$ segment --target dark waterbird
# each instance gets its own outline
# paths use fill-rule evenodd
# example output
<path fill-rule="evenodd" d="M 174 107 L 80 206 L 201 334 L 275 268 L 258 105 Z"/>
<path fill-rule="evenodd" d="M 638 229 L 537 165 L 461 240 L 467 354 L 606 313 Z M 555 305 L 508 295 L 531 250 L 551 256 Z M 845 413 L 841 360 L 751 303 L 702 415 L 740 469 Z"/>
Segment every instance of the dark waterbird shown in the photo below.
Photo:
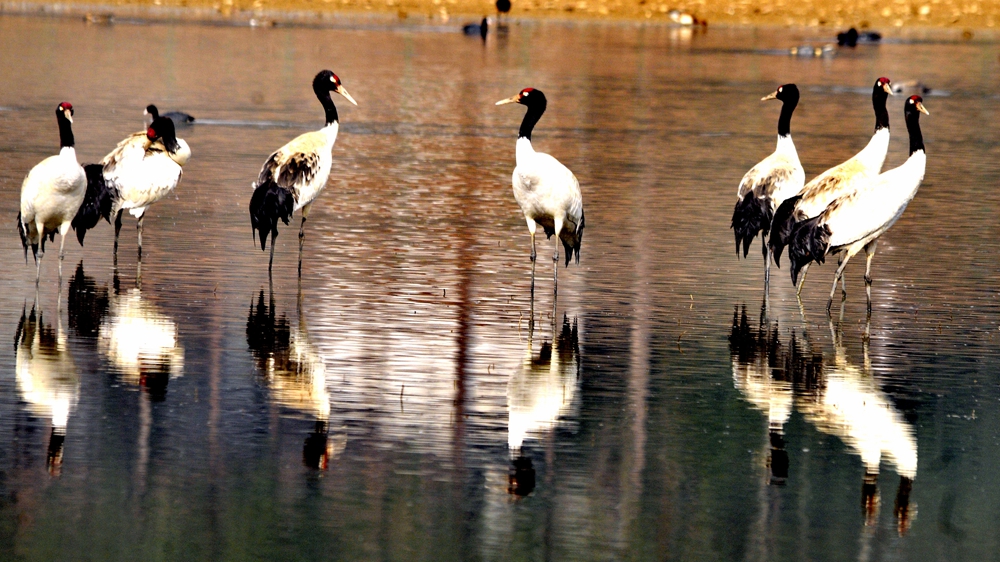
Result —
<path fill-rule="evenodd" d="M 484 16 L 479 24 L 470 23 L 463 26 L 463 33 L 468 36 L 474 36 L 479 35 L 485 43 L 487 37 L 489 26 L 488 18 Z"/>
<path fill-rule="evenodd" d="M 165 117 L 171 119 L 176 126 L 187 126 L 195 123 L 195 117 L 187 113 L 176 111 L 167 112 L 161 115 L 155 105 L 151 104 L 146 107 L 144 114 L 147 117 L 145 118 L 147 128 L 151 122 L 160 117 Z"/>

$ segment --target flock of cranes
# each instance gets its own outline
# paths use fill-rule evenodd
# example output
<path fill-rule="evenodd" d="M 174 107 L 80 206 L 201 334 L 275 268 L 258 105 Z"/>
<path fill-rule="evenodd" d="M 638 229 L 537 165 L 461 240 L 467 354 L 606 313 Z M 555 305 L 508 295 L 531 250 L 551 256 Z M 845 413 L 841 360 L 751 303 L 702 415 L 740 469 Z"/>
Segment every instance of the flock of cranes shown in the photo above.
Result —
<path fill-rule="evenodd" d="M 184 140 L 177 138 L 174 123 L 169 114 L 160 116 L 155 105 L 148 106 L 145 113 L 152 118 L 146 131 L 134 133 L 120 142 L 100 163 L 81 166 L 77 160 L 72 129 L 73 106 L 66 101 L 57 107 L 56 113 L 60 134 L 60 154 L 47 158 L 33 168 L 23 182 L 18 226 L 26 257 L 30 246 L 36 265 L 36 287 L 39 283 L 46 238 L 52 242 L 56 233 L 60 234 L 59 275 L 61 285 L 65 238 L 72 227 L 82 246 L 87 231 L 104 219 L 108 222 L 115 216 L 114 260 L 117 268 L 117 252 L 123 211 L 137 217 L 138 253 L 141 264 L 143 218 L 147 208 L 175 190 L 192 152 Z M 300 135 L 269 155 L 257 177 L 249 207 L 252 231 L 264 252 L 269 235 L 271 242 L 268 271 L 271 275 L 279 220 L 287 225 L 295 210 L 300 212 L 298 273 L 301 277 L 304 228 L 312 204 L 326 186 L 333 167 L 332 151 L 339 131 L 339 114 L 331 94 L 336 93 L 357 105 L 336 74 L 324 69 L 313 79 L 312 88 L 325 113 L 325 126 L 319 130 Z M 534 292 L 535 232 L 539 224 L 548 237 L 555 235 L 553 294 L 556 290 L 560 241 L 566 250 L 566 267 L 574 257 L 578 264 L 584 225 L 583 201 L 579 183 L 571 171 L 550 155 L 533 150 L 530 133 L 546 109 L 546 99 L 542 91 L 527 87 L 516 95 L 495 104 L 517 103 L 528 107 L 519 130 L 516 148 L 516 164 L 512 179 L 514 195 L 526 219 L 531 238 L 532 296 Z"/>
<path fill-rule="evenodd" d="M 740 184 L 731 226 L 735 234 L 737 255 L 742 245 L 745 258 L 754 237 L 761 235 L 765 268 L 765 294 L 769 289 L 770 261 L 779 266 L 783 249 L 788 248 L 792 281 L 800 296 L 810 262 L 823 263 L 827 254 L 839 254 L 838 265 L 827 306 L 828 313 L 839 281 L 846 300 L 846 284 L 843 273 L 849 260 L 863 249 L 867 258 L 865 276 L 868 312 L 871 312 L 871 264 L 879 237 L 897 221 L 914 196 L 924 176 L 926 157 L 919 121 L 920 112 L 929 115 L 919 95 L 910 96 L 904 103 L 904 117 L 909 138 L 909 158 L 899 167 L 880 173 L 888 150 L 890 125 L 886 102 L 889 95 L 894 95 L 890 79 L 880 76 L 872 88 L 872 103 L 876 119 L 874 135 L 864 149 L 848 160 L 822 173 L 807 183 L 791 136 L 790 123 L 792 114 L 799 100 L 799 89 L 793 84 L 783 85 L 762 100 L 778 99 L 783 103 L 779 118 L 777 147 L 774 152 L 747 172 Z"/>

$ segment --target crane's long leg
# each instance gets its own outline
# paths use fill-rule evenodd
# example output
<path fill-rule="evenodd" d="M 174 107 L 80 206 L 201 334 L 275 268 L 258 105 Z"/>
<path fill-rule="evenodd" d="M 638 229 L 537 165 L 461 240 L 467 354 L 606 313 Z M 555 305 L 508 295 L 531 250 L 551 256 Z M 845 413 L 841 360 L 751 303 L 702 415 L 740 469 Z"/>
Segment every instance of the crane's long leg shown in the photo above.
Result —
<path fill-rule="evenodd" d="M 66 236 L 69 231 L 71 226 L 71 222 L 64 222 L 60 228 L 60 239 L 59 262 L 58 266 L 59 278 L 59 287 L 61 287 L 63 278 L 62 269 L 64 258 L 64 247 Z"/>
<path fill-rule="evenodd" d="M 555 300 L 557 293 L 557 277 L 559 258 L 559 246 L 561 242 L 559 237 L 563 226 L 563 222 L 561 218 L 554 218 L 554 246 L 553 263 L 554 267 L 553 280 L 553 299 Z M 552 322 L 555 322 L 554 317 Z"/>
<path fill-rule="evenodd" d="M 871 271 L 871 266 L 872 260 L 876 252 L 877 240 L 874 240 L 865 246 L 866 258 L 866 264 L 865 277 L 867 300 L 867 313 L 870 318 L 872 308 L 871 291 L 872 282 Z"/>
<path fill-rule="evenodd" d="M 764 285 L 765 297 L 768 293 L 769 289 L 770 257 L 770 252 L 765 238 L 762 234 L 761 238 L 762 244 L 762 250 L 765 266 Z"/>
<path fill-rule="evenodd" d="M 532 263 L 531 276 L 531 293 L 532 301 L 534 296 L 535 274 L 536 253 L 535 242 L 535 236 L 537 225 L 533 219 L 526 217 L 527 226 L 529 230 L 531 243 L 531 248 L 530 259 Z"/>
<path fill-rule="evenodd" d="M 275 244 L 275 240 L 277 235 L 277 231 L 273 230 L 271 234 L 271 245 L 269 263 L 268 271 L 269 275 L 269 279 L 270 279 L 273 263 L 274 250 Z"/>
<path fill-rule="evenodd" d="M 845 269 L 852 254 L 846 251 L 841 253 L 840 257 L 838 259 L 838 265 L 827 306 L 827 312 L 829 313 L 832 307 L 833 295 L 835 294 L 838 282 L 842 279 L 844 269 Z M 846 299 L 846 287 L 844 287 L 842 302 Z"/>
<path fill-rule="evenodd" d="M 142 240 L 143 224 L 144 214 L 139 216 L 137 223 L 137 235 L 138 257 L 138 261 L 141 262 L 142 258 Z"/>
<path fill-rule="evenodd" d="M 113 265 L 117 270 L 117 255 L 119 243 L 119 236 L 122 225 L 122 217 L 123 209 L 119 209 L 117 212 L 115 221 L 114 225 L 115 229 L 115 234 L 113 250 Z"/>
<path fill-rule="evenodd" d="M 807 273 L 809 269 L 809 263 L 803 266 L 801 273 L 801 277 L 798 284 L 796 292 L 796 296 L 800 297 L 802 289 L 803 289 L 806 278 Z"/>
<path fill-rule="evenodd" d="M 304 239 L 304 226 L 306 222 L 309 211 L 311 207 L 311 202 L 303 206 L 299 235 L 299 247 L 298 270 L 298 276 L 301 277 L 302 259 L 302 255 Z"/>
<path fill-rule="evenodd" d="M 36 264 L 36 291 L 40 283 L 40 272 L 41 262 L 44 255 L 45 237 L 45 233 L 43 227 L 39 226 L 37 231 L 40 235 L 40 244 L 36 246 L 33 246 L 34 256 Z"/>

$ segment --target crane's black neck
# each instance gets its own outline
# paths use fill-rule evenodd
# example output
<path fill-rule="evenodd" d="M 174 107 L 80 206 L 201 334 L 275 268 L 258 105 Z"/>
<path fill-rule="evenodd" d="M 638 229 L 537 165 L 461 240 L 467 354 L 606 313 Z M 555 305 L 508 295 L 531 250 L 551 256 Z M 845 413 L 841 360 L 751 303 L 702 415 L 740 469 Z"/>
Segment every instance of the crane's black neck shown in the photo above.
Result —
<path fill-rule="evenodd" d="M 315 93 L 322 105 L 325 111 L 325 122 L 327 126 L 339 121 L 339 117 L 337 109 L 332 99 L 331 93 L 329 89 L 325 89 L 314 88 Z"/>
<path fill-rule="evenodd" d="M 925 148 L 919 123 L 919 111 L 908 104 L 904 115 L 909 139 L 909 154 L 912 155 L 916 152 L 921 151 L 925 151 Z"/>
<path fill-rule="evenodd" d="M 786 137 L 790 135 L 790 123 L 793 112 L 797 105 L 798 101 L 797 95 L 795 98 L 784 101 L 782 107 L 778 122 L 778 135 L 782 137 Z"/>
<path fill-rule="evenodd" d="M 60 110 L 57 120 L 58 121 L 60 136 L 60 148 L 69 147 L 74 147 L 75 141 L 72 129 L 72 125 L 71 123 Z"/>
<path fill-rule="evenodd" d="M 872 102 L 876 118 L 875 133 L 882 129 L 889 130 L 889 115 L 886 106 L 888 95 L 883 88 L 877 87 L 873 89 Z"/>
<path fill-rule="evenodd" d="M 544 99 L 540 102 L 533 102 L 528 108 L 519 129 L 518 138 L 524 138 L 530 141 L 532 130 L 546 109 L 546 104 Z"/>

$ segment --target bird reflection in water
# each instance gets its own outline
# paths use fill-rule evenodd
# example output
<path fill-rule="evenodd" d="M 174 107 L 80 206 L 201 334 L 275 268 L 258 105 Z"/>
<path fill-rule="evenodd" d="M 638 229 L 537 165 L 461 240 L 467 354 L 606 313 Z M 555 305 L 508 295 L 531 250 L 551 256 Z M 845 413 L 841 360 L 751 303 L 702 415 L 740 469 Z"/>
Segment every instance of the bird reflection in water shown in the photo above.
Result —
<path fill-rule="evenodd" d="M 52 424 L 46 464 L 49 474 L 59 476 L 61 472 L 64 445 L 69 417 L 77 405 L 80 391 L 79 373 L 68 348 L 67 342 L 57 310 L 57 327 L 54 333 L 51 324 L 44 323 L 43 316 L 36 303 L 28 314 L 23 311 L 16 331 L 15 342 L 16 364 L 16 385 L 20 395 L 33 415 L 51 419 Z"/>
<path fill-rule="evenodd" d="M 303 463 L 310 468 L 326 470 L 331 459 L 335 458 L 346 446 L 346 437 L 342 435 L 329 436 L 330 400 L 326 388 L 326 369 L 323 359 L 310 342 L 302 312 L 300 288 L 298 300 L 298 325 L 293 329 L 285 315 L 277 316 L 273 293 L 269 293 L 269 300 L 265 302 L 264 290 L 260 291 L 256 304 L 251 303 L 247 324 L 247 343 L 258 369 L 262 373 L 273 400 L 280 407 L 305 414 L 315 421 L 314 429 L 308 434 L 303 447 Z"/>
<path fill-rule="evenodd" d="M 864 468 L 861 502 L 866 525 L 871 528 L 877 521 L 880 503 L 877 484 L 882 458 L 893 465 L 900 477 L 894 512 L 898 531 L 901 536 L 908 532 L 915 510 L 909 499 L 917 468 L 917 445 L 914 430 L 879 387 L 872 373 L 868 350 L 868 337 L 862 338 L 864 362 L 860 367 L 849 360 L 840 328 L 831 321 L 830 326 L 835 350 L 833 362 L 825 361 L 805 336 L 805 343 L 793 333 L 786 344 L 781 343 L 778 323 L 763 319 L 757 328 L 751 328 L 745 308 L 735 311 L 730 340 L 735 385 L 749 402 L 768 416 L 771 449 L 769 459 L 771 484 L 783 484 L 788 476 L 788 455 L 784 448 L 783 426 L 794 409 L 821 432 L 838 437 L 852 452 L 860 457 Z"/>
<path fill-rule="evenodd" d="M 523 442 L 531 434 L 544 433 L 555 428 L 561 419 L 567 416 L 578 403 L 579 365 L 579 350 L 577 320 L 571 324 L 565 314 L 560 332 L 553 331 L 553 342 L 543 341 L 536 354 L 533 345 L 533 329 L 529 329 L 527 348 L 520 368 L 513 373 L 508 383 L 508 446 L 512 459 L 509 475 L 508 493 L 520 497 L 528 496 L 533 490 L 535 485 L 535 473 L 531 458 L 524 453 Z"/>

